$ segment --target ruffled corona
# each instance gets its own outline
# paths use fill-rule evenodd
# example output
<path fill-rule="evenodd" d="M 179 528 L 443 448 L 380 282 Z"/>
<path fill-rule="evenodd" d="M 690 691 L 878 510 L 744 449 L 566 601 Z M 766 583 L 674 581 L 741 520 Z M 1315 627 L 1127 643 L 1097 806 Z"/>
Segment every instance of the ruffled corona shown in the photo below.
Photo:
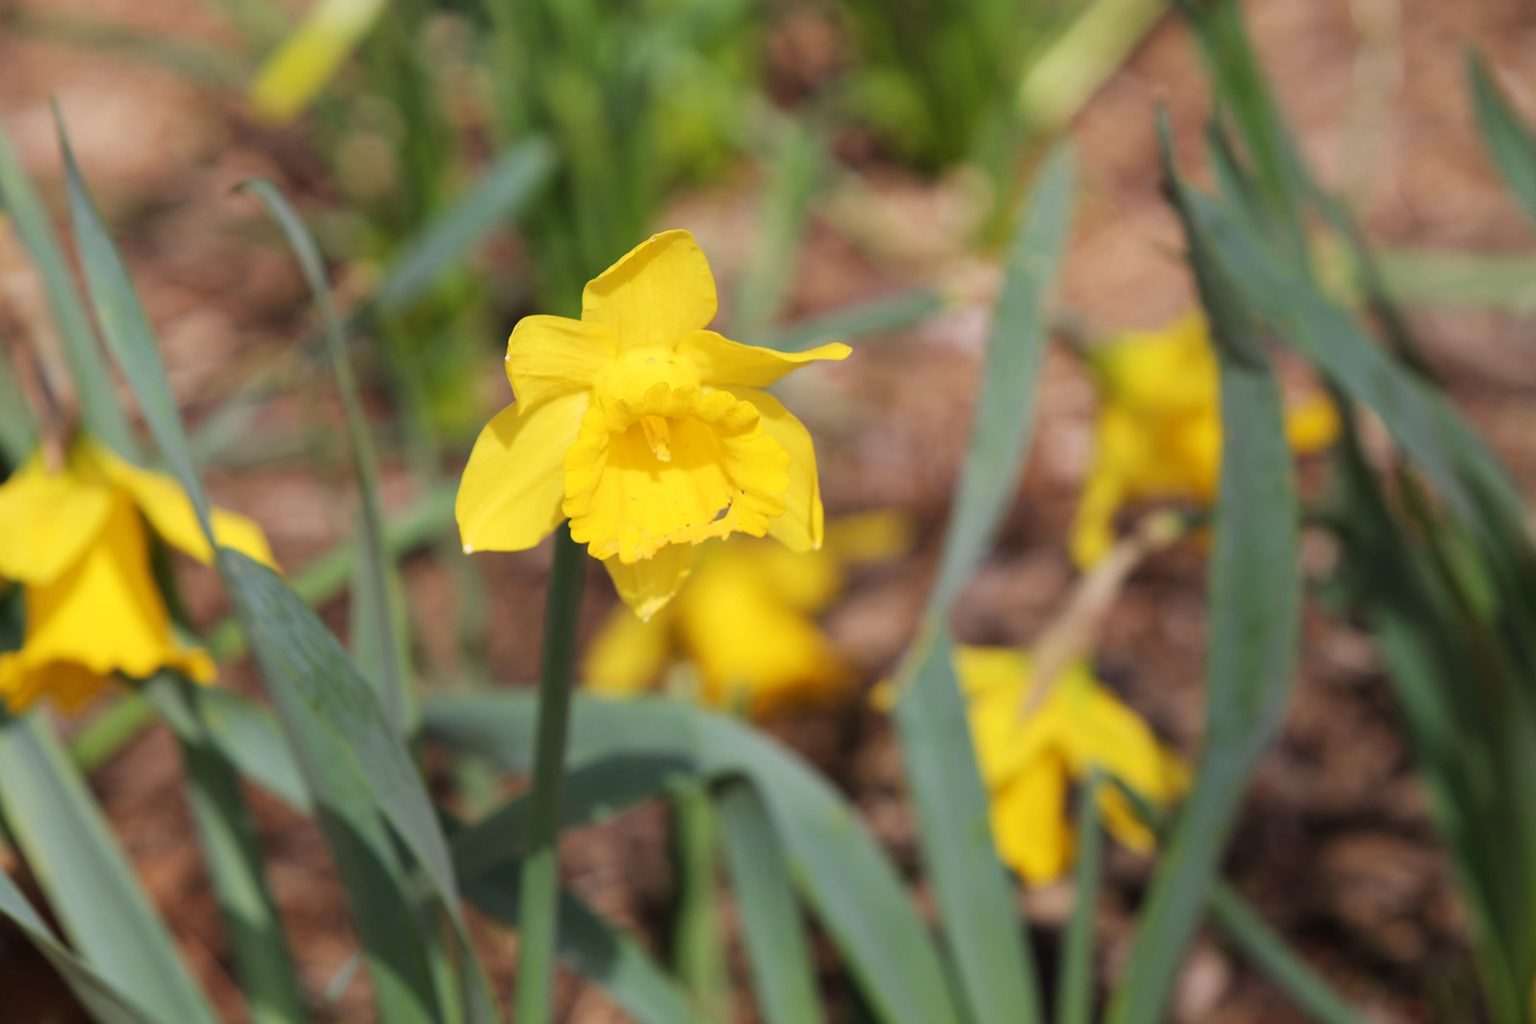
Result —
<path fill-rule="evenodd" d="M 803 353 L 783 353 L 733 342 L 706 328 L 716 311 L 715 287 L 707 262 L 688 231 L 668 231 L 647 240 L 586 286 L 580 320 L 544 315 L 523 318 L 510 336 L 505 363 L 515 400 L 482 430 L 464 472 L 455 509 L 465 551 L 528 549 L 569 518 L 572 537 L 606 565 L 626 603 L 645 619 L 665 605 L 690 572 L 698 543 L 735 534 L 775 538 L 797 551 L 820 547 L 823 518 L 813 445 L 803 425 L 763 388 L 809 361 L 846 359 L 848 346 L 833 343 Z"/>

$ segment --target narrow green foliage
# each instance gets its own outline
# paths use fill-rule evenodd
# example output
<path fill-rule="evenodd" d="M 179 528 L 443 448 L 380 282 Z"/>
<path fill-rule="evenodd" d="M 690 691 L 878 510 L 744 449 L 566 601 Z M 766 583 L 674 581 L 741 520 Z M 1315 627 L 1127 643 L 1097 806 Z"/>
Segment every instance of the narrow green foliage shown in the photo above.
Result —
<path fill-rule="evenodd" d="M 0 348 L 0 463 L 11 468 L 19 466 L 31 453 L 35 444 L 36 426 L 30 413 L 15 368 L 8 352 Z"/>
<path fill-rule="evenodd" d="M 1190 257 L 1218 354 L 1223 430 L 1221 473 L 1210 578 L 1205 743 L 1196 780 L 1173 828 L 1137 926 L 1129 963 L 1111 1004 L 1109 1019 L 1114 1024 L 1151 1024 L 1161 1018 L 1180 962 L 1199 922 L 1223 850 L 1250 777 L 1280 724 L 1295 668 L 1301 598 L 1297 511 L 1281 398 L 1251 312 L 1244 306 L 1189 213 L 1189 198 L 1165 149 L 1165 159 L 1190 245 Z"/>
<path fill-rule="evenodd" d="M 343 328 L 332 299 L 319 252 L 297 212 L 270 182 L 255 178 L 241 185 L 258 197 L 281 227 L 300 264 L 320 313 L 332 366 L 344 407 L 359 503 L 358 556 L 355 561 L 352 597 L 352 646 L 365 678 L 375 685 L 383 710 L 396 732 L 404 737 L 413 731 L 417 715 L 403 630 L 403 600 L 394 561 L 387 554 L 384 538 L 384 520 L 379 494 L 379 473 L 376 456 L 354 374 L 346 350 Z"/>
<path fill-rule="evenodd" d="M 567 764 L 570 779 L 585 766 L 612 760 L 621 774 L 631 758 L 668 758 L 657 777 L 683 769 L 715 779 L 741 777 L 750 782 L 761 799 L 781 844 L 792 877 L 845 960 L 879 1019 L 890 1024 L 957 1024 L 961 1020 L 934 946 L 908 899 L 901 880 L 874 838 L 862 827 L 853 808 L 814 771 L 772 739 L 736 721 L 691 706 L 658 699 L 611 701 L 576 696 Z M 475 753 L 491 759 L 510 772 L 527 773 L 535 729 L 536 704 L 529 693 L 430 695 L 423 700 L 424 736 L 450 750 Z M 483 862 L 481 871 L 466 875 L 466 892 L 473 901 L 483 879 L 505 876 L 505 867 Z"/>
<path fill-rule="evenodd" d="M 730 778 L 714 787 L 714 799 L 732 887 L 738 902 L 746 955 L 751 971 L 751 983 L 765 1024 L 811 1024 L 824 1018 L 803 921 L 782 846 L 760 797 L 746 781 Z"/>
<path fill-rule="evenodd" d="M 295 968 L 263 873 L 255 830 L 234 764 L 226 757 L 205 722 L 203 706 L 204 691 L 180 677 L 163 674 L 145 685 L 152 700 L 178 737 L 196 830 L 235 961 L 237 972 L 253 1024 L 288 1024 L 306 1019 Z"/>
<path fill-rule="evenodd" d="M 733 336 L 757 345 L 781 310 L 791 280 L 812 201 L 829 159 L 821 132 L 792 119 L 784 121 L 776 155 L 769 168 L 767 187 L 761 209 L 752 258 L 737 289 L 731 322 Z"/>
<path fill-rule="evenodd" d="M 831 341 L 848 340 L 861 336 L 898 332 L 918 323 L 945 308 L 946 300 L 941 294 L 927 289 L 918 289 L 838 310 L 765 335 L 764 343 L 783 351 L 802 351 Z"/>
<path fill-rule="evenodd" d="M 89 791 L 75 771 L 46 721 L 37 715 L 0 722 L 0 810 L 19 849 L 48 898 L 51 909 L 90 970 L 153 1020 L 213 1024 L 217 1017 L 179 959 L 174 941 L 157 915 Z"/>
<path fill-rule="evenodd" d="M 678 891 L 673 902 L 672 937 L 672 958 L 677 974 L 684 983 L 700 1016 L 712 1020 L 729 1018 L 731 1002 L 730 977 L 718 882 L 718 822 L 706 788 L 693 778 L 677 782 L 671 791 L 673 862 Z"/>
<path fill-rule="evenodd" d="M 73 378 L 82 421 L 95 437 L 124 455 L 132 452 L 132 437 L 128 422 L 100 357 L 100 347 L 64 255 L 49 222 L 47 211 L 21 164 L 7 134 L 0 127 L 0 203 L 42 279 L 48 303 Z"/>
<path fill-rule="evenodd" d="M 1074 874 L 1074 905 L 1064 933 L 1056 996 L 1056 1024 L 1090 1024 L 1093 1019 L 1094 983 L 1094 944 L 1100 886 L 1103 867 L 1103 831 L 1099 822 L 1098 801 L 1104 781 L 1096 767 L 1080 791 L 1076 849 L 1077 862 Z"/>
<path fill-rule="evenodd" d="M 1536 223 L 1536 134 L 1520 119 L 1495 81 L 1482 57 L 1472 52 L 1467 59 L 1467 71 L 1479 124 L 1485 144 L 1502 175 L 1532 221 Z"/>

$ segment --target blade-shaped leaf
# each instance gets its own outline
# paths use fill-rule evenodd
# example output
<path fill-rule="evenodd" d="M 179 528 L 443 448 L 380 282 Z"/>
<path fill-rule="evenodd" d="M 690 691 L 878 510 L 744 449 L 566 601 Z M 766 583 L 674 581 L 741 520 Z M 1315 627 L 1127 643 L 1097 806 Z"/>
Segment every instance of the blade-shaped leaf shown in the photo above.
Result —
<path fill-rule="evenodd" d="M 217 1018 L 177 955 L 174 943 L 150 903 L 99 810 L 44 719 L 35 714 L 0 723 L 0 805 L 12 835 L 70 939 L 97 974 L 156 1020 L 214 1023 Z"/>
<path fill-rule="evenodd" d="M 1504 178 L 1532 221 L 1536 223 L 1536 134 L 1522 122 L 1493 78 L 1481 56 L 1474 53 L 1468 55 L 1467 68 L 1479 124 L 1485 144 Z"/>
<path fill-rule="evenodd" d="M 767 343 L 782 351 L 802 351 L 831 341 L 848 340 L 861 336 L 899 331 L 921 321 L 945 308 L 946 300 L 940 293 L 924 288 L 848 307 L 769 333 Z"/>
<path fill-rule="evenodd" d="M 0 462 L 9 467 L 19 466 L 31 453 L 36 439 L 36 429 L 28 408 L 22 389 L 9 353 L 0 348 Z"/>
<path fill-rule="evenodd" d="M 100 348 L 74 280 L 49 221 L 49 215 L 20 162 L 7 134 L 0 126 L 0 202 L 41 277 L 50 310 L 72 373 L 82 420 L 90 432 L 102 442 L 125 454 L 131 452 L 132 436 L 124 412 L 100 356 Z"/>
<path fill-rule="evenodd" d="M 1074 872 L 1074 906 L 1063 936 L 1063 948 L 1058 977 L 1056 1024 L 1091 1024 L 1093 1017 L 1094 981 L 1094 943 L 1103 855 L 1103 833 L 1098 812 L 1089 810 L 1097 807 L 1103 779 L 1096 767 L 1081 792 L 1076 848 L 1077 863 Z"/>
<path fill-rule="evenodd" d="M 669 756 L 710 778 L 746 776 L 760 795 L 805 898 L 833 938 L 880 1019 L 891 1024 L 956 1024 L 959 1019 L 937 954 L 894 869 L 848 805 L 823 779 L 777 742 L 740 723 L 689 705 L 658 699 L 612 701 L 575 696 L 567 761 L 569 770 L 616 756 Z M 453 749 L 480 754 L 512 772 L 527 772 L 535 722 L 535 700 L 529 692 L 429 696 L 423 700 L 424 736 Z M 483 871 L 465 882 L 471 897 Z"/>
<path fill-rule="evenodd" d="M 17 926 L 55 969 L 81 1003 L 100 1024 L 155 1024 L 155 1018 L 134 1006 L 133 1002 L 99 974 L 95 969 L 64 946 L 37 913 L 7 874 L 0 871 L 0 914 Z"/>
<path fill-rule="evenodd" d="M 359 503 L 359 532 L 352 601 L 352 646 L 366 679 L 375 683 L 382 707 L 397 733 L 404 736 L 414 731 L 417 716 L 406 649 L 400 634 L 402 599 L 394 561 L 388 557 L 385 547 L 377 460 L 346 348 L 342 326 L 333 302 L 319 251 L 297 212 L 271 183 L 263 179 L 251 179 L 241 185 L 260 199 L 282 229 L 299 262 L 321 316 L 324 335 L 344 408 Z"/>
<path fill-rule="evenodd" d="M 1210 618 L 1206 673 L 1206 734 L 1197 779 L 1173 827 L 1137 925 L 1129 963 L 1111 1004 L 1109 1019 L 1116 1024 L 1148 1024 L 1160 1020 L 1180 962 L 1200 920 L 1218 863 L 1250 777 L 1281 721 L 1294 673 L 1301 600 L 1297 511 L 1281 396 L 1251 312 L 1244 306 L 1195 227 L 1165 141 L 1165 159 L 1189 240 L 1190 257 L 1218 356 L 1223 434 L 1220 480 L 1208 590 Z"/>

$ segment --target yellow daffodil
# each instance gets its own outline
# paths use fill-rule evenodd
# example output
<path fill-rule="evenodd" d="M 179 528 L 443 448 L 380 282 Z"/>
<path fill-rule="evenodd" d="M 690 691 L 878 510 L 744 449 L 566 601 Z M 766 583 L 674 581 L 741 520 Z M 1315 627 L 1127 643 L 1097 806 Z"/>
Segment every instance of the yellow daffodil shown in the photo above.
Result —
<path fill-rule="evenodd" d="M 645 619 L 665 605 L 690 571 L 698 544 L 737 533 L 773 537 L 796 551 L 815 550 L 822 542 L 823 516 L 813 446 L 806 428 L 775 398 L 762 389 L 809 361 L 846 359 L 849 347 L 834 343 L 801 353 L 783 353 L 738 343 L 705 328 L 716 314 L 716 291 L 709 265 L 690 233 L 676 229 L 651 237 L 585 286 L 580 320 L 544 315 L 522 318 L 509 339 L 505 367 L 516 401 L 492 419 L 475 443 L 458 492 L 456 512 L 465 551 L 530 549 L 568 518 L 572 537 L 604 563 L 626 603 Z"/>
<path fill-rule="evenodd" d="M 1001 859 L 1031 885 L 1052 881 L 1071 867 L 1075 832 L 1069 816 L 1070 779 L 1083 779 L 1095 768 L 1116 778 L 1153 805 L 1168 805 L 1188 788 L 1188 770 L 1180 758 L 1159 742 L 1145 722 L 1097 681 L 1083 663 L 1075 664 L 1053 681 L 1043 698 L 1032 693 L 1031 658 L 1027 652 L 1009 648 L 963 647 L 958 650 L 956 668 L 968 701 L 969 717 L 981 772 L 989 793 L 991 825 Z M 1111 835 L 1138 853 L 1150 850 L 1155 839 L 1121 792 L 1107 784 L 1098 791 L 1097 807 Z"/>
<path fill-rule="evenodd" d="M 206 652 L 177 643 L 168 611 L 153 577 L 148 531 L 205 563 L 212 555 L 187 496 L 172 479 L 135 467 L 93 442 L 81 438 L 71 445 L 62 466 L 52 469 L 37 455 L 0 485 L 0 578 L 22 585 L 26 623 L 21 649 L 0 654 L 0 696 L 12 712 L 19 712 L 45 696 L 67 710 L 78 709 L 112 683 L 115 675 L 141 680 L 162 669 L 174 669 L 200 682 L 212 681 L 215 667 Z M 212 522 L 220 543 L 271 565 L 272 559 L 261 529 L 244 517 L 216 509 Z"/>
<path fill-rule="evenodd" d="M 1072 557 L 1083 568 L 1096 563 L 1113 544 L 1115 515 L 1124 504 L 1137 501 L 1178 500 L 1209 504 L 1216 496 L 1220 462 L 1221 430 L 1218 371 L 1204 316 L 1196 310 L 1161 331 L 1127 333 L 1108 344 L 1087 351 L 1100 401 L 1096 430 L 1096 455 L 1076 516 L 1071 538 Z M 1338 434 L 1338 421 L 1331 403 L 1317 395 L 1294 404 L 1288 412 L 1286 426 L 1290 445 L 1300 455 L 1328 447 Z"/>
<path fill-rule="evenodd" d="M 827 527 L 827 545 L 818 552 L 796 553 L 776 544 L 747 540 L 706 546 L 697 568 L 671 604 L 646 623 L 621 608 L 609 617 L 587 651 L 581 674 L 591 690 L 612 696 L 635 696 L 662 681 L 670 667 L 682 666 L 694 672 L 698 699 L 710 706 L 741 709 L 759 717 L 791 709 L 832 705 L 850 696 L 855 675 L 814 620 L 842 589 L 846 566 L 889 560 L 910 548 L 912 529 L 907 518 L 890 512 L 873 512 L 841 518 Z"/>

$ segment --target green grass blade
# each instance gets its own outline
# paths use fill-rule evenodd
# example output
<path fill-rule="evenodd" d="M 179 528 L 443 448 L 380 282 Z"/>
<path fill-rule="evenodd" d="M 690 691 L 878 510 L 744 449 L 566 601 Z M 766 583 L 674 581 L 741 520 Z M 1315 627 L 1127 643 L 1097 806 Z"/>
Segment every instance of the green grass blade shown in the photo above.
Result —
<path fill-rule="evenodd" d="M 1495 81 L 1482 57 L 1475 53 L 1468 53 L 1467 70 L 1479 125 L 1485 145 L 1502 175 L 1532 221 L 1536 223 L 1536 136 L 1520 119 Z"/>
<path fill-rule="evenodd" d="M 0 126 L 0 201 L 42 280 L 50 312 L 57 329 L 72 374 L 83 423 L 93 435 L 116 450 L 127 453 L 132 449 L 132 436 L 126 417 L 100 357 L 100 349 L 69 267 L 52 228 L 47 211 L 22 166 L 6 132 Z"/>
<path fill-rule="evenodd" d="M 718 886 L 717 821 L 706 787 L 693 778 L 675 782 L 671 788 L 673 857 L 675 882 L 672 923 L 672 960 L 676 973 L 685 985 L 699 1014 L 710 1020 L 729 1018 L 731 997 L 729 969 Z"/>
<path fill-rule="evenodd" d="M 201 700 L 205 693 L 183 679 L 164 674 L 146 684 L 147 692 L 177 736 L 180 744 L 192 811 L 204 859 L 225 926 L 241 988 L 253 1024 L 289 1024 L 307 1019 L 295 969 L 274 903 L 264 877 L 254 825 L 235 768 L 206 730 Z"/>
<path fill-rule="evenodd" d="M 7 350 L 0 349 L 0 463 L 11 468 L 19 466 L 31 453 L 36 443 L 36 427 L 31 415 L 13 363 Z"/>
<path fill-rule="evenodd" d="M 96 970 L 62 944 L 5 872 L 0 872 L 0 914 L 14 925 L 49 962 L 83 1006 L 99 1024 L 156 1024 L 154 1017 L 135 1007 L 131 1000 L 100 975 Z"/>
<path fill-rule="evenodd" d="M 464 929 L 446 842 L 410 753 L 388 723 L 376 696 L 314 613 L 272 571 L 237 552 L 219 548 L 216 563 L 309 784 L 360 931 L 369 950 L 381 1016 L 390 1021 L 432 1020 L 433 988 L 423 944 L 433 937 L 420 927 L 416 910 L 404 885 L 405 872 L 385 824 L 385 820 L 422 867 L 436 897 L 462 937 Z M 165 459 L 194 504 L 205 534 L 211 538 L 207 502 L 150 328 L 122 261 L 91 199 L 66 141 L 62 139 L 76 237 L 98 321 Z"/>
<path fill-rule="evenodd" d="M 815 128 L 793 119 L 785 119 L 779 149 L 770 167 L 767 191 L 760 214 L 752 258 L 737 290 L 731 320 L 733 336 L 758 345 L 780 312 L 796 262 L 796 257 L 815 193 L 825 169 L 827 156 L 823 139 Z"/>
<path fill-rule="evenodd" d="M 835 942 L 879 1020 L 889 1024 L 958 1024 L 959 1016 L 937 953 L 895 870 L 844 799 L 801 760 L 772 739 L 740 723 L 689 705 L 658 699 L 610 701 L 576 695 L 567 765 L 571 771 L 614 757 L 674 757 L 678 766 L 711 778 L 746 777 L 761 797 L 795 878 L 807 902 Z M 480 755 L 513 773 L 528 772 L 536 705 L 530 692 L 501 692 L 427 696 L 423 701 L 424 736 L 450 749 Z M 498 867 L 466 876 L 466 890 L 472 893 L 480 878 L 504 872 Z"/>
<path fill-rule="evenodd" d="M 1252 773 L 1281 722 L 1295 667 L 1301 599 L 1297 510 L 1281 395 L 1250 312 L 1242 305 L 1191 222 L 1184 191 L 1169 157 L 1165 156 L 1190 244 L 1190 257 L 1218 354 L 1223 432 L 1221 472 L 1208 591 L 1210 618 L 1206 674 L 1206 735 L 1197 778 L 1173 828 L 1138 922 L 1128 965 L 1110 1006 L 1111 1024 L 1151 1024 L 1161 1018 L 1180 963 L 1202 915 L 1219 860 Z"/>
<path fill-rule="evenodd" d="M 1053 279 L 1070 220 L 1075 175 L 1071 150 L 1064 145 L 1055 148 L 1041 166 L 1032 199 L 1014 238 L 1005 269 L 1003 290 L 995 312 L 970 445 L 946 535 L 938 576 L 930 596 L 929 610 L 947 610 L 989 546 L 1017 483 L 1033 425 L 1034 388 L 1047 336 L 1047 322 L 1041 304 Z"/>
<path fill-rule="evenodd" d="M 558 900 L 557 950 L 561 959 L 582 976 L 592 979 L 639 1024 L 705 1024 L 705 1018 L 696 1016 L 685 991 L 657 965 L 637 941 L 610 925 L 578 899 L 562 890 Z M 487 916 L 509 927 L 516 927 L 520 916 L 516 863 L 512 872 L 474 879 L 466 885 L 466 897 Z"/>
<path fill-rule="evenodd" d="M 737 901 L 747 960 L 751 971 L 752 986 L 764 1024 L 808 1024 L 825 1019 L 814 972 L 814 966 L 797 899 L 781 845 L 760 797 L 747 782 L 732 778 L 716 786 L 714 798 L 730 878 Z"/>
<path fill-rule="evenodd" d="M 219 751 L 242 776 L 303 814 L 312 814 L 312 804 L 302 775 L 281 725 L 272 711 L 239 694 L 220 689 L 210 689 L 199 693 L 198 710 L 201 725 Z"/>
<path fill-rule="evenodd" d="M 352 601 L 352 645 L 365 679 L 374 683 L 384 712 L 397 733 L 403 736 L 413 733 L 417 716 L 406 644 L 402 638 L 403 601 L 394 561 L 386 553 L 377 459 L 345 344 L 343 328 L 332 299 L 320 253 L 304 223 L 280 191 L 264 179 L 250 179 L 239 187 L 255 194 L 279 224 L 299 262 L 320 314 L 333 371 L 344 408 L 359 503 L 359 532 Z"/>
<path fill-rule="evenodd" d="M 766 332 L 763 343 L 783 351 L 802 351 L 831 341 L 848 340 L 861 336 L 895 332 L 917 323 L 945 308 L 947 300 L 941 293 L 927 289 L 914 290 L 860 304 L 807 320 L 781 330 Z"/>
<path fill-rule="evenodd" d="M 1257 966 L 1316 1024 L 1363 1024 L 1365 1018 L 1355 1012 L 1314 969 L 1297 955 L 1229 885 L 1219 882 L 1211 891 L 1209 904 L 1212 921 L 1225 933 L 1247 958 Z"/>
<path fill-rule="evenodd" d="M 1094 985 L 1093 961 L 1099 892 L 1103 865 L 1103 831 L 1100 826 L 1097 803 L 1103 780 L 1096 768 L 1081 791 L 1077 831 L 1074 906 L 1064 934 L 1056 997 L 1057 1005 L 1056 1024 L 1091 1024 L 1093 1017 Z"/>
<path fill-rule="evenodd" d="M 213 1024 L 218 1019 L 179 958 L 173 940 L 153 908 L 100 811 L 44 719 L 36 714 L 0 723 L 0 806 L 12 835 L 69 938 L 95 972 L 155 1020 Z"/>
<path fill-rule="evenodd" d="M 946 623 L 950 606 L 988 547 L 1014 493 L 1033 425 L 1033 395 L 1047 335 L 1041 301 L 1055 273 L 1070 217 L 1073 173 L 1070 151 L 1060 147 L 1044 162 L 1033 198 L 1014 239 L 992 330 L 970 444 L 923 627 L 899 674 L 895 717 L 916 808 L 924 854 L 936 889 L 941 917 L 958 979 L 976 1024 L 1039 1020 L 1038 986 L 1023 936 L 1015 891 L 996 853 L 988 822 L 988 797 L 981 782 L 964 701 L 955 677 Z"/>
<path fill-rule="evenodd" d="M 457 263 L 478 241 L 521 211 L 538 194 L 555 165 L 552 148 L 542 139 L 532 139 L 501 153 L 470 189 L 427 225 L 421 234 L 406 244 L 392 260 L 369 303 L 386 312 L 404 308 L 432 286 L 445 269 Z"/>

